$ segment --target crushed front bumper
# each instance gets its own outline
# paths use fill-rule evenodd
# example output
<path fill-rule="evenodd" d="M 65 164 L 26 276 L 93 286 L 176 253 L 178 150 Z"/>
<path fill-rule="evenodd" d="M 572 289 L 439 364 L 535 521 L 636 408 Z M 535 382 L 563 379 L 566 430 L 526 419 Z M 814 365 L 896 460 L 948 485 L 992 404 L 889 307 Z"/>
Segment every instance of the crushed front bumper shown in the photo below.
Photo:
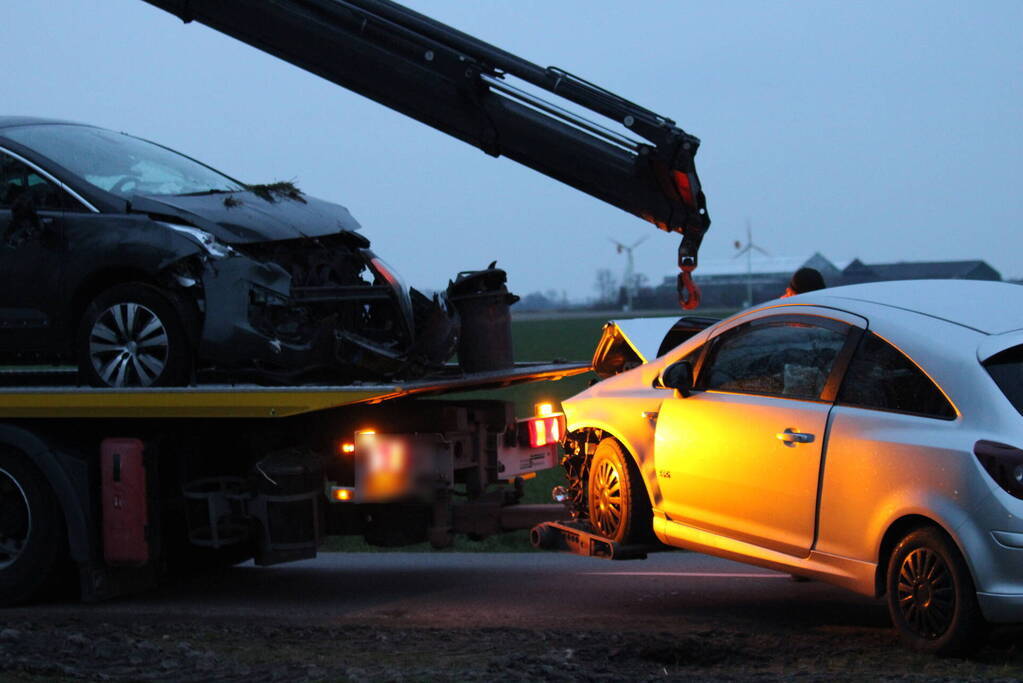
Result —
<path fill-rule="evenodd" d="M 205 314 L 199 345 L 199 357 L 217 368 L 262 370 L 273 373 L 306 373 L 327 370 L 334 380 L 376 379 L 418 375 L 425 360 L 417 357 L 416 350 L 425 344 L 414 344 L 414 323 L 400 293 L 390 284 L 308 287 L 292 287 L 291 276 L 284 268 L 240 255 L 206 263 L 203 275 Z M 368 309 L 385 323 L 375 322 L 388 338 L 382 340 L 380 329 L 375 330 L 375 339 L 364 333 L 357 322 L 364 320 Z M 454 336 L 456 322 L 452 320 L 450 326 L 435 333 Z"/>

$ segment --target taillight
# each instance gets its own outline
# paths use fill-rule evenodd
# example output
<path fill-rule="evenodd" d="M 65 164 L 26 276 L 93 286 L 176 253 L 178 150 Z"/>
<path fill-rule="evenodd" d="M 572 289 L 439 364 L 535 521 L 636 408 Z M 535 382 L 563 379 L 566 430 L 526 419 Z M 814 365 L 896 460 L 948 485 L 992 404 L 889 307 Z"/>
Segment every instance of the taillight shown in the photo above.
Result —
<path fill-rule="evenodd" d="M 533 448 L 559 443 L 564 435 L 565 429 L 565 419 L 563 414 L 555 414 L 549 416 L 526 419 L 520 422 L 526 429 L 529 446 Z"/>
<path fill-rule="evenodd" d="M 988 474 L 1007 492 L 1017 498 L 1023 499 L 1023 450 L 1009 445 L 992 441 L 980 440 L 975 443 L 974 453 Z"/>

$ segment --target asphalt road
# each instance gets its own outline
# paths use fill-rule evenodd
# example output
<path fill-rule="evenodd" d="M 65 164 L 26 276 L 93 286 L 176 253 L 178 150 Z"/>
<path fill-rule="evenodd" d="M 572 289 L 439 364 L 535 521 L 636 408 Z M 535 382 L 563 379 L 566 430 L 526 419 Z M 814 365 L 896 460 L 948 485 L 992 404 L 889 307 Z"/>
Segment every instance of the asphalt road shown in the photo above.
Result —
<path fill-rule="evenodd" d="M 242 566 L 168 585 L 149 593 L 91 606 L 54 604 L 32 607 L 33 616 L 87 614 L 94 619 L 118 615 L 225 618 L 247 616 L 278 620 L 298 620 L 306 624 L 355 622 L 441 628 L 497 625 L 524 628 L 571 628 L 676 631 L 682 628 L 728 627 L 754 630 L 800 630 L 819 627 L 888 630 L 888 617 L 883 603 L 816 582 L 794 582 L 786 575 L 693 553 L 671 552 L 651 555 L 647 560 L 617 562 L 550 553 L 432 553 L 329 553 L 312 560 L 272 567 Z"/>

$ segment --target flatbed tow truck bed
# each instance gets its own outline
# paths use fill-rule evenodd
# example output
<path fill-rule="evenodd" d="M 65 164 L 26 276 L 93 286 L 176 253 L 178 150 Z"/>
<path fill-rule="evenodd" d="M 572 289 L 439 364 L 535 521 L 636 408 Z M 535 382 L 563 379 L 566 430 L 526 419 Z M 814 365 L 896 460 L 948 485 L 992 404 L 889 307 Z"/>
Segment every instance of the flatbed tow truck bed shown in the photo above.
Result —
<path fill-rule="evenodd" d="M 75 386 L 75 373 L 60 369 L 0 368 L 0 504 L 7 515 L 0 552 L 0 605 L 23 602 L 42 595 L 52 578 L 76 576 L 81 598 L 91 602 L 153 586 L 172 567 L 225 565 L 251 558 L 260 566 L 314 557 L 325 534 L 356 535 L 375 545 L 396 546 L 428 541 L 436 547 L 450 546 L 456 533 L 481 537 L 567 516 L 562 505 L 520 505 L 523 480 L 556 465 L 564 417 L 551 411 L 520 419 L 509 401 L 453 396 L 438 401 L 419 398 L 563 378 L 589 371 L 589 363 L 520 363 L 502 370 L 462 374 L 454 365 L 431 377 L 409 381 L 341 385 L 263 386 L 251 384 L 203 383 L 190 387 L 109 389 Z"/>
<path fill-rule="evenodd" d="M 258 418 L 286 417 L 354 404 L 376 404 L 395 399 L 465 391 L 498 388 L 531 381 L 555 380 L 587 372 L 590 368 L 589 363 L 516 363 L 513 368 L 464 375 L 454 365 L 438 376 L 403 382 L 399 381 L 380 384 L 265 386 L 250 384 L 202 384 L 187 387 L 157 388 L 104 389 L 67 385 L 52 386 L 50 381 L 38 381 L 58 373 L 20 372 L 0 373 L 6 385 L 18 380 L 17 386 L 0 386 L 0 418 L 72 418 L 85 417 L 108 418 L 211 418 L 215 417 Z"/>

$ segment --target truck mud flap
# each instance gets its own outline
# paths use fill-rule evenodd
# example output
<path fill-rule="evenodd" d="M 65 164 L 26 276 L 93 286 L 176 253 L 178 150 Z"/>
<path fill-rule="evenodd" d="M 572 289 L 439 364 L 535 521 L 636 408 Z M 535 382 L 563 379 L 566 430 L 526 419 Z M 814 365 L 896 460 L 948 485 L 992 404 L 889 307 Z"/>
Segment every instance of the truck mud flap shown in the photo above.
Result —
<path fill-rule="evenodd" d="M 629 560 L 646 559 L 647 553 L 657 551 L 659 547 L 643 545 L 623 545 L 594 533 L 588 523 L 571 521 L 569 522 L 547 522 L 539 524 L 531 529 L 530 538 L 532 545 L 538 549 L 555 550 L 586 556 L 614 560 Z"/>

